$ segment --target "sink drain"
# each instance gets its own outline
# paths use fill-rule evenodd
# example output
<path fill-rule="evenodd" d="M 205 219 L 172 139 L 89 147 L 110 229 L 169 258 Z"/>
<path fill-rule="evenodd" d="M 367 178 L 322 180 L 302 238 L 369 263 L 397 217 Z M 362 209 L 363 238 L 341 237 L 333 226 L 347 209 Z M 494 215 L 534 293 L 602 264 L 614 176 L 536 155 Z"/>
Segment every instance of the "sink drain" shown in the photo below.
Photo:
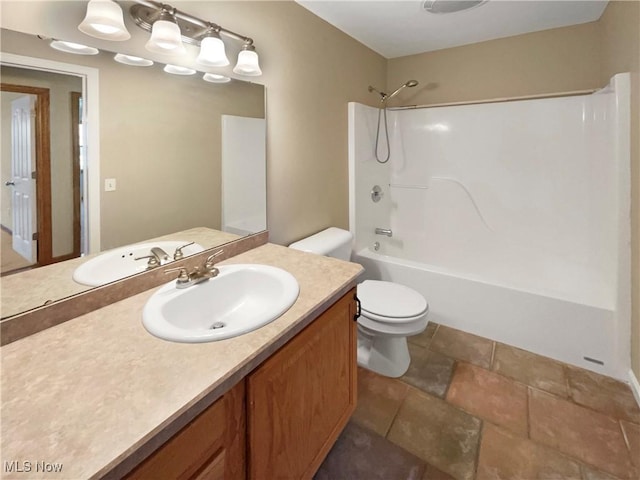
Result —
<path fill-rule="evenodd" d="M 225 327 L 225 324 L 222 322 L 216 322 L 209 328 L 212 329 L 219 329 Z"/>

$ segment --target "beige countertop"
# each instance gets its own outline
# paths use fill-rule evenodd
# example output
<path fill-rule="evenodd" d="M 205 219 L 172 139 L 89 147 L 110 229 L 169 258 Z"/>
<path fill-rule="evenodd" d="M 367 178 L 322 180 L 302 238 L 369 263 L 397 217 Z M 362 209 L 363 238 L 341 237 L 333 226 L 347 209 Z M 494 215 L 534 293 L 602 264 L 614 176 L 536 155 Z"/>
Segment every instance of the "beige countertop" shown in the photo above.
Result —
<path fill-rule="evenodd" d="M 0 348 L 1 372 L 1 478 L 62 478 L 77 479 L 118 475 L 146 456 L 154 446 L 162 443 L 275 351 L 353 286 L 362 269 L 360 265 L 301 252 L 267 243 L 219 264 L 259 263 L 281 267 L 295 276 L 300 286 L 299 296 L 295 304 L 282 316 L 264 327 L 236 338 L 203 344 L 183 344 L 160 340 L 147 332 L 141 323 L 143 305 L 156 289 L 148 291 L 45 330 Z M 36 472 L 36 461 L 63 465 L 60 473 Z M 27 474 L 7 471 L 6 464 L 14 460 L 21 467 L 30 461 L 31 471 Z"/>

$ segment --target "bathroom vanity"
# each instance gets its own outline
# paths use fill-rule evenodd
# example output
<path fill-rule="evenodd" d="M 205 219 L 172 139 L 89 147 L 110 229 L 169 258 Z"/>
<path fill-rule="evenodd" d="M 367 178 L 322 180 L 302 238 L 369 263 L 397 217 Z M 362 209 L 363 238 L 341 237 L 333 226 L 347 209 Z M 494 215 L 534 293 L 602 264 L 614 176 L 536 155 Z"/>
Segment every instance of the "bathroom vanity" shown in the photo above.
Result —
<path fill-rule="evenodd" d="M 155 288 L 22 339 L 2 347 L 2 452 L 3 478 L 24 478 L 17 468 L 30 461 L 32 478 L 310 478 L 323 460 L 354 409 L 356 397 L 356 333 L 354 291 L 360 265 L 267 244 L 221 262 L 221 264 L 258 263 L 283 268 L 295 276 L 301 289 L 297 300 L 287 312 L 270 324 L 244 335 L 219 342 L 188 344 L 169 342 L 153 337 L 142 326 L 141 311 Z M 59 472 L 37 472 L 38 461 L 62 465 Z"/>
<path fill-rule="evenodd" d="M 356 402 L 356 333 L 354 289 L 344 296 L 267 360 L 232 388 L 128 475 L 127 479 L 179 478 L 192 479 L 228 479 L 311 478 L 325 457 L 355 408 Z"/>

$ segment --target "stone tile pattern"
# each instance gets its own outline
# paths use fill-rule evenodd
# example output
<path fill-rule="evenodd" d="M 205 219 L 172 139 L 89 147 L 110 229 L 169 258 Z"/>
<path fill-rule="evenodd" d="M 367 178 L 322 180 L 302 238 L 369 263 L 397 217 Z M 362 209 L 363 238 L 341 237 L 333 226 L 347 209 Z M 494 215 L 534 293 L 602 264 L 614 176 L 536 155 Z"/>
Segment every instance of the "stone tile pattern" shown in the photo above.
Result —
<path fill-rule="evenodd" d="M 349 425 L 317 474 L 316 479 L 402 479 L 445 480 L 526 479 L 627 480 L 640 479 L 640 410 L 629 387 L 622 382 L 516 348 L 445 326 L 430 323 L 424 333 L 408 339 L 412 362 L 406 374 L 398 379 L 384 377 L 360 368 L 358 407 Z"/>

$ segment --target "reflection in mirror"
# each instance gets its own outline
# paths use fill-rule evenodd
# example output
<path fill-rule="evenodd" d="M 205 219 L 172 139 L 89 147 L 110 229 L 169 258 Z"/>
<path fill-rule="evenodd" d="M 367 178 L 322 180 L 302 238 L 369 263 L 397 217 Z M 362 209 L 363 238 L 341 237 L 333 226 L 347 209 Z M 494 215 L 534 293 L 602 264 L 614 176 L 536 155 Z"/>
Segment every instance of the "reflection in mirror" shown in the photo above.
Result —
<path fill-rule="evenodd" d="M 1 135 L 2 144 L 0 177 L 3 183 L 0 222 L 2 229 L 2 261 L 0 270 L 3 274 L 28 267 L 45 264 L 81 256 L 81 194 L 82 184 L 81 125 L 82 78 L 74 76 L 3 66 L 0 70 L 2 78 L 0 106 L 2 111 Z"/>
<path fill-rule="evenodd" d="M 103 254 L 94 254 L 86 256 L 25 271 L 18 274 L 3 277 L 0 286 L 2 290 L 2 319 L 6 318 L 36 307 L 85 291 L 90 287 L 73 280 L 74 272 L 87 262 L 99 257 Z M 197 243 L 205 249 L 211 249 L 242 237 L 235 234 L 202 227 L 198 227 L 150 239 L 143 243 L 157 245 L 170 241 L 182 242 L 188 239 Z M 140 259 L 139 272 L 145 271 L 148 263 L 146 259 Z M 166 251 L 172 256 L 176 251 Z"/>
<path fill-rule="evenodd" d="M 74 120 L 61 120 L 72 108 L 68 95 L 64 95 L 62 110 L 51 101 L 51 162 L 51 201 L 51 260 L 98 253 L 87 244 L 86 213 L 90 207 L 87 203 L 97 192 L 100 204 L 99 218 L 91 217 L 100 227 L 99 243 L 102 251 L 181 233 L 179 241 L 197 241 L 193 229 L 204 228 L 221 234 L 202 245 L 207 249 L 265 228 L 265 107 L 263 86 L 236 80 L 223 84 L 204 82 L 199 76 L 185 77 L 166 74 L 159 65 L 141 68 L 127 66 L 113 61 L 113 53 L 103 52 L 90 58 L 67 55 L 63 60 L 99 70 L 99 159 L 75 157 L 63 153 L 65 167 L 59 169 L 54 157 L 54 146 L 64 137 L 76 138 L 74 133 L 54 133 L 54 127 L 76 125 Z M 2 280 L 2 318 L 89 289 L 86 285 L 72 284 L 68 290 L 46 290 L 43 296 L 36 295 L 33 286 L 55 283 L 52 267 L 72 272 L 87 257 L 80 257 L 58 264 L 5 276 Z M 47 44 L 33 36 L 2 29 L 2 51 L 21 55 L 38 53 L 38 57 L 60 59 L 60 53 L 51 54 Z M 48 80 L 33 78 L 43 73 L 27 69 L 21 72 L 13 64 L 10 72 L 5 64 L 2 68 L 2 82 L 11 77 L 11 84 L 28 83 L 27 76 L 39 88 Z M 9 311 L 5 292 L 8 283 L 19 285 L 31 297 Z M 5 143 L 3 139 L 2 162 L 2 189 L 8 189 L 5 183 L 14 181 L 5 174 Z M 100 170 L 97 183 L 86 182 L 92 168 Z M 44 250 L 40 244 L 41 230 L 37 226 L 36 256 Z M 82 127 L 78 127 L 78 150 L 83 151 Z M 5 227 L 5 194 L 3 190 L 1 224 Z M 71 224 L 80 223 L 78 243 Z M 59 231 L 64 231 L 71 240 L 57 240 Z M 12 124 L 2 121 L 2 136 Z M 2 239 L 2 252 L 9 251 L 4 235 Z M 76 104 L 81 104 L 83 95 L 76 95 Z M 14 231 L 14 224 L 9 221 L 8 231 Z M 67 246 L 79 244 L 81 248 L 74 250 Z M 42 215 L 38 203 L 37 214 Z"/>

